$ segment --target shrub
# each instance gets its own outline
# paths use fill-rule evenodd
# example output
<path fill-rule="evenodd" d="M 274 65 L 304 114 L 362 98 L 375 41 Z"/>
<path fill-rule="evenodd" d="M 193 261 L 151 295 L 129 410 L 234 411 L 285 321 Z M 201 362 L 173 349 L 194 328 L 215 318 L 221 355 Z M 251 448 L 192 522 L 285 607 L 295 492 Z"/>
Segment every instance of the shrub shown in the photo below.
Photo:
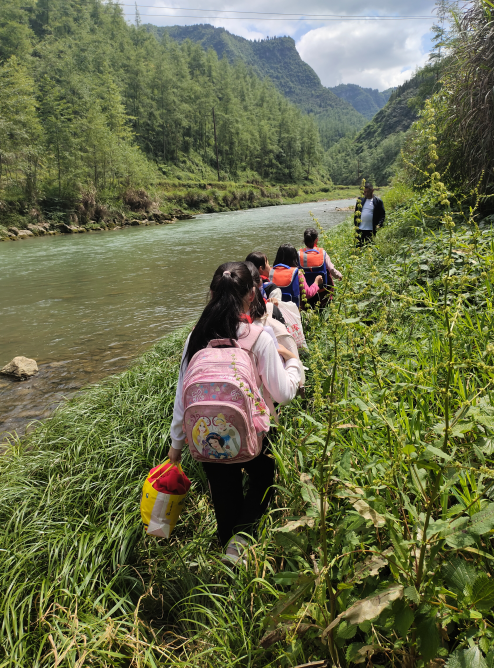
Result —
<path fill-rule="evenodd" d="M 288 187 L 286 186 L 281 189 L 281 194 L 285 197 L 290 198 L 294 198 L 298 196 L 299 194 L 299 190 L 298 186 L 296 186 Z"/>
<path fill-rule="evenodd" d="M 206 190 L 207 191 L 195 190 L 189 190 L 184 197 L 183 200 L 188 206 L 194 208 L 199 207 L 204 204 L 208 202 L 210 198 L 210 193 Z"/>
<path fill-rule="evenodd" d="M 124 193 L 122 197 L 124 203 L 134 212 L 145 211 L 149 211 L 153 205 L 153 201 L 144 189 L 140 189 L 128 188 Z"/>

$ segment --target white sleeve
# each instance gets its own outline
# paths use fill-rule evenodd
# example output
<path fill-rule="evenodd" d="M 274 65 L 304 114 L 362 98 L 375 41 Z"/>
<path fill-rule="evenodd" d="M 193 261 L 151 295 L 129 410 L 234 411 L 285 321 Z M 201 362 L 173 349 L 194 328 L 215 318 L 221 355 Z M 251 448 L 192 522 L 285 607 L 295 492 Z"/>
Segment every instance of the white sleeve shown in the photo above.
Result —
<path fill-rule="evenodd" d="M 182 427 L 184 414 L 184 410 L 182 394 L 184 377 L 187 366 L 184 361 L 190 337 L 190 334 L 185 344 L 182 356 L 178 381 L 176 391 L 172 421 L 170 431 L 171 443 L 173 448 L 180 450 L 184 447 L 185 434 L 183 432 Z"/>
<path fill-rule="evenodd" d="M 272 327 L 270 326 L 265 326 L 267 325 L 263 326 L 263 330 L 269 334 L 274 342 L 277 349 L 278 349 L 278 342 L 275 334 Z"/>
<path fill-rule="evenodd" d="M 281 404 L 290 402 L 296 396 L 301 378 L 301 373 L 300 362 L 296 359 L 289 359 L 284 367 L 273 341 L 268 332 L 262 332 L 252 350 L 256 360 L 257 370 L 264 386 L 271 396 L 274 401 Z"/>

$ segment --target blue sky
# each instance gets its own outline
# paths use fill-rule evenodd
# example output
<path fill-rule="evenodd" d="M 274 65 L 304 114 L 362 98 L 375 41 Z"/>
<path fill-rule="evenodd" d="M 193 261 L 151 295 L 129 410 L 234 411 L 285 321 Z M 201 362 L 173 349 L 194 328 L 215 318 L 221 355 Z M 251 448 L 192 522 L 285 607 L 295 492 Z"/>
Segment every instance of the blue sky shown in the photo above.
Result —
<path fill-rule="evenodd" d="M 248 3 L 219 0 L 137 0 L 142 22 L 158 25 L 190 25 L 200 23 L 208 23 L 249 39 L 256 39 L 281 35 L 289 35 L 294 38 L 301 57 L 312 66 L 327 87 L 343 83 L 353 83 L 382 90 L 404 82 L 416 68 L 426 62 L 430 44 L 430 30 L 434 20 L 435 0 L 374 0 L 372 4 L 353 0 L 252 0 Z M 310 14 L 336 14 L 344 16 L 418 16 L 427 17 L 419 20 L 375 21 L 370 19 L 321 21 L 307 16 Z M 125 0 L 124 11 L 131 21 L 134 15 L 134 6 L 129 0 Z M 290 18 L 280 14 L 294 14 Z M 252 16 L 240 12 L 252 12 Z M 273 18 L 277 20 L 260 20 Z"/>

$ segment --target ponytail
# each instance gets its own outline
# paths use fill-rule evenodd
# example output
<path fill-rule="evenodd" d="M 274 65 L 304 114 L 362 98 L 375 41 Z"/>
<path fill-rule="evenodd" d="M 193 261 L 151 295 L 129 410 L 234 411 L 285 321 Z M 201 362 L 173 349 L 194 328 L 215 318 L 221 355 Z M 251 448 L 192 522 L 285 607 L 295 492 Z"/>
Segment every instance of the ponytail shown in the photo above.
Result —
<path fill-rule="evenodd" d="M 244 299 L 254 286 L 252 275 L 245 263 L 241 262 L 228 262 L 220 266 L 216 271 L 210 285 L 210 299 L 191 334 L 185 359 L 188 364 L 195 354 L 206 347 L 212 339 L 228 339 L 232 341 L 238 339 L 237 331 L 244 309 Z"/>

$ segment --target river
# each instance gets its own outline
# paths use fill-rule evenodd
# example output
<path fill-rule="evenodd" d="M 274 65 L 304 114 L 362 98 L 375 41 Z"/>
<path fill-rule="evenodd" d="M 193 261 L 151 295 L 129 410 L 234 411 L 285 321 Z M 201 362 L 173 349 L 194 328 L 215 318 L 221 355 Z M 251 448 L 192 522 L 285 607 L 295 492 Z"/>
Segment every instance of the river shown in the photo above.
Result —
<path fill-rule="evenodd" d="M 82 387 L 123 369 L 152 343 L 196 317 L 207 300 L 208 286 L 214 271 L 221 262 L 243 259 L 252 250 L 264 250 L 272 263 L 277 248 L 282 242 L 301 247 L 303 230 L 311 224 L 311 210 L 325 229 L 343 221 L 349 213 L 334 211 L 338 207 L 354 206 L 354 199 L 270 207 L 198 216 L 194 219 L 163 226 L 133 227 L 111 232 L 46 237 L 0 244 L 0 368 L 19 355 L 36 359 L 40 370 L 38 375 L 26 382 L 16 382 L 0 375 L 0 441 L 8 432 L 22 434 L 31 422 L 45 418 L 64 397 L 69 397 Z"/>

